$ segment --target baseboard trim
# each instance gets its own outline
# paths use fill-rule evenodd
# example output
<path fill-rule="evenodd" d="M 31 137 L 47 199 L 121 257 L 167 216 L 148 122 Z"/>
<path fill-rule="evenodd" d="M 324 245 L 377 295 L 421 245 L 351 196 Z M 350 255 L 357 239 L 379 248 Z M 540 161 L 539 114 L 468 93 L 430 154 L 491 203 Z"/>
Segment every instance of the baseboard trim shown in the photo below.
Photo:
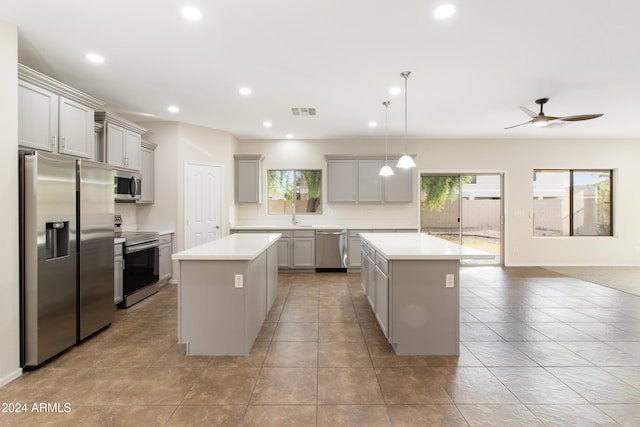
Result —
<path fill-rule="evenodd" d="M 22 369 L 18 368 L 18 369 L 12 372 L 4 377 L 0 378 L 0 388 L 3 387 L 14 380 L 20 377 L 23 373 Z"/>

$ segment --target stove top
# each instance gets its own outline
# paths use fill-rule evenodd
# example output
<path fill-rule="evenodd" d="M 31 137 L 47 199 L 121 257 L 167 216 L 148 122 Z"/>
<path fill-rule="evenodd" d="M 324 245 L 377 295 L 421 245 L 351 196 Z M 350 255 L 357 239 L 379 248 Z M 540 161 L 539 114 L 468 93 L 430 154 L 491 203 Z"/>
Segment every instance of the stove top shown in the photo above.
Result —
<path fill-rule="evenodd" d="M 119 235 L 116 232 L 116 237 L 121 237 L 125 239 L 125 246 L 130 246 L 157 241 L 159 238 L 159 233 L 155 232 L 120 232 Z"/>

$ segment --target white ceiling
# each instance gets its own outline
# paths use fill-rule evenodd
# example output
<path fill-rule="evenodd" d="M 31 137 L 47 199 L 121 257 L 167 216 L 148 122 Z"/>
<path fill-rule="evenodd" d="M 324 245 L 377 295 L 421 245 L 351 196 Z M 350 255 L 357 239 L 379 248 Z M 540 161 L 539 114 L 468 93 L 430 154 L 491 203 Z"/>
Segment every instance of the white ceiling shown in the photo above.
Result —
<path fill-rule="evenodd" d="M 404 94 L 392 96 L 387 92 L 392 86 L 403 87 L 402 71 L 413 72 L 408 81 L 408 132 L 410 138 L 631 138 L 640 137 L 640 4 L 637 0 L 607 2 L 600 0 L 451 0 L 458 12 L 446 22 L 433 19 L 433 9 L 446 0 L 112 0 L 100 2 L 83 0 L 1 0 L 0 18 L 19 27 L 19 62 L 105 101 L 107 108 L 137 121 L 174 120 L 225 130 L 242 139 L 281 139 L 289 132 L 299 139 L 383 137 L 384 133 L 384 100 L 390 99 L 389 134 L 392 138 L 404 135 Z M 553 129 L 524 126 L 509 130 L 502 128 L 529 120 L 519 105 L 536 111 L 535 98 L 551 97 L 544 111 L 551 116 L 604 113 L 604 117 Z M 187 4 L 200 7 L 205 16 L 198 23 L 184 20 L 180 9 Z M 316 107 L 316 117 L 293 117 L 291 107 Z M 83 56 L 90 51 L 104 55 L 104 64 L 89 63 Z M 241 86 L 251 87 L 253 94 L 244 98 L 237 93 Z M 177 114 L 167 112 L 169 104 L 181 107 Z M 380 124 L 376 129 L 367 127 L 372 119 Z M 268 129 L 261 126 L 266 119 L 274 124 Z"/>

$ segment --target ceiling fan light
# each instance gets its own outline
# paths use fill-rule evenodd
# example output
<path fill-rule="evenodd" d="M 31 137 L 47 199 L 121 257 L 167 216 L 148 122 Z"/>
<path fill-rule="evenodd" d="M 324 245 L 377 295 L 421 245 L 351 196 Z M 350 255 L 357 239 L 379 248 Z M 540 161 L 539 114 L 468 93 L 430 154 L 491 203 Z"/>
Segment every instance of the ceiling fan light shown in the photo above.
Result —
<path fill-rule="evenodd" d="M 387 165 L 385 165 L 380 169 L 379 174 L 381 176 L 390 176 L 394 175 L 394 173 L 391 167 Z"/>
<path fill-rule="evenodd" d="M 545 127 L 549 124 L 549 120 L 547 119 L 538 119 L 533 121 L 533 126 L 538 127 Z"/>
<path fill-rule="evenodd" d="M 416 167 L 415 161 L 414 161 L 412 157 L 407 154 L 404 154 L 398 161 L 396 166 L 399 168 L 404 168 L 404 169 Z"/>

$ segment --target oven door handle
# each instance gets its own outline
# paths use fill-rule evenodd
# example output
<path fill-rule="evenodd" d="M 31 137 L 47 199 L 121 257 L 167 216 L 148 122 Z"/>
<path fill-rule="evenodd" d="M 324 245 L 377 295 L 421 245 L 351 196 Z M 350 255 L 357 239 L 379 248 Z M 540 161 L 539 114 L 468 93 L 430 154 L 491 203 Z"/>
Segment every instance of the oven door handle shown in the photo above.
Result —
<path fill-rule="evenodd" d="M 150 248 L 154 248 L 159 246 L 159 242 L 155 241 L 157 242 L 153 242 L 145 244 L 136 245 L 128 247 L 125 247 L 125 254 L 128 254 L 137 252 L 145 250 Z"/>

